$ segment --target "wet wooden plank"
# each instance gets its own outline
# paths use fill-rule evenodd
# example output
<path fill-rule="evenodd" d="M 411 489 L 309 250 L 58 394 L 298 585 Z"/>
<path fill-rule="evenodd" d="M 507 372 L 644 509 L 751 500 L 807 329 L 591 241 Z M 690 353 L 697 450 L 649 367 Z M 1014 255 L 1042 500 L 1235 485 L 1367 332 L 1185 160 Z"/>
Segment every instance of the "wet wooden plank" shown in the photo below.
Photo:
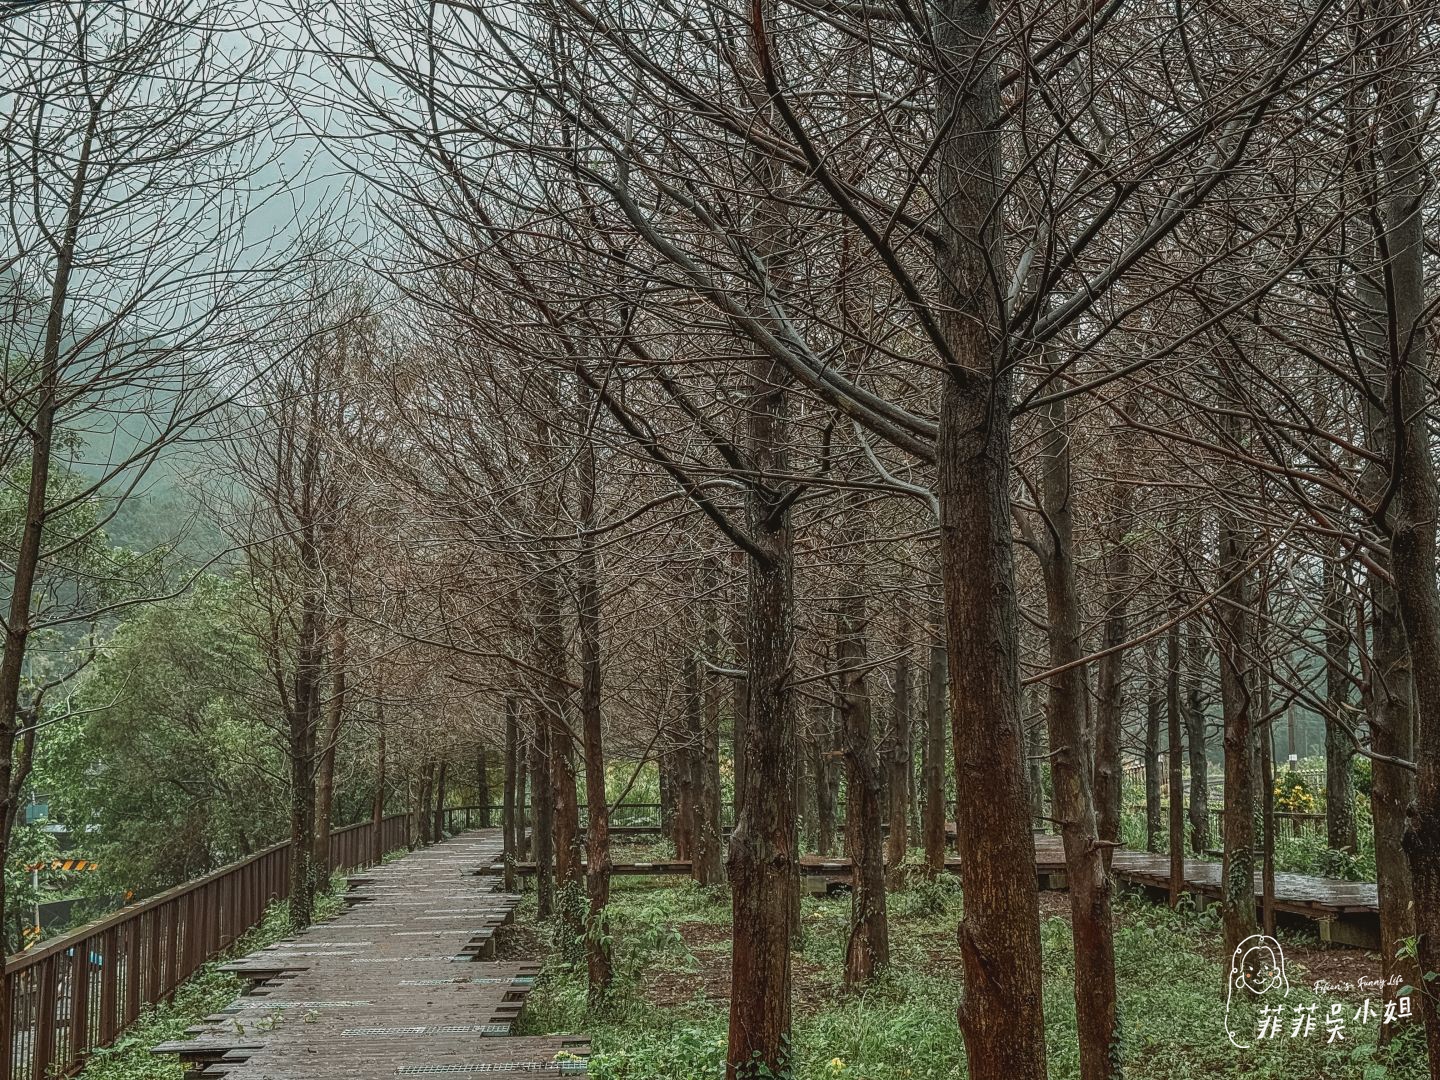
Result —
<path fill-rule="evenodd" d="M 535 962 L 498 962 L 493 959 L 495 937 L 512 922 L 519 897 L 499 892 L 500 879 L 491 871 L 502 853 L 499 830 L 478 830 L 368 871 L 356 879 L 350 907 L 339 917 L 224 965 L 253 983 L 251 992 L 189 1030 L 187 1038 L 160 1044 L 154 1052 L 179 1057 L 199 1077 L 232 1080 L 317 1080 L 321 1077 L 384 1077 L 462 1075 L 474 1069 L 492 1078 L 557 1076 L 582 1074 L 590 1046 L 585 1036 L 515 1037 L 509 1033 L 541 969 Z"/>
<path fill-rule="evenodd" d="M 1328 919 L 1350 915 L 1379 914 L 1376 884 L 1287 873 L 1276 873 L 1276 901 L 1278 909 L 1317 919 Z M 1169 864 L 1168 855 L 1117 849 L 1112 860 L 1112 872 L 1118 879 L 1144 885 L 1169 887 Z M 1219 897 L 1221 864 L 1213 861 L 1185 859 L 1186 890 Z M 807 854 L 800 859 L 801 874 L 848 884 L 851 879 L 851 861 L 847 858 L 823 858 Z M 1066 867 L 1061 837 L 1046 834 L 1035 834 L 1035 845 L 1037 874 L 1063 874 Z M 959 874 L 959 860 L 952 856 L 946 859 L 946 870 Z M 1255 877 L 1256 897 L 1262 897 L 1263 889 L 1261 874 L 1257 871 Z"/>

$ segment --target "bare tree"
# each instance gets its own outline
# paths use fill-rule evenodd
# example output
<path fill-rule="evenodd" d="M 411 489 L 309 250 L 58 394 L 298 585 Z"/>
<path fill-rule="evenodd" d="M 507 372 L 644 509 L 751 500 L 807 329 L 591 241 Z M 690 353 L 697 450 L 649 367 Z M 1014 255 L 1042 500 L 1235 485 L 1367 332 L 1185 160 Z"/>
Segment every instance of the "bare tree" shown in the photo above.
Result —
<path fill-rule="evenodd" d="M 23 488 L 23 526 L 6 562 L 9 587 L 0 670 L 0 858 L 7 852 L 20 794 L 32 760 L 24 729 L 34 726 L 39 700 L 27 681 L 27 659 L 36 633 L 52 626 L 91 622 L 164 589 L 141 576 L 107 595 L 82 594 L 79 606 L 62 611 L 49 606 L 38 583 L 107 525 L 126 499 L 140 492 L 162 454 L 199 427 L 231 389 L 217 371 L 249 338 L 254 305 L 274 284 L 265 239 L 246 229 L 246 215 L 265 195 L 260 179 L 269 160 L 259 138 L 272 101 L 262 74 L 263 57 L 236 32 L 244 21 L 222 5 L 174 1 L 145 9 L 65 3 L 33 5 L 6 14 L 0 52 L 8 69 L 0 169 L 5 207 L 3 351 L 4 460 L 8 482 Z M 110 507 L 76 531 L 76 507 L 95 499 Z"/>

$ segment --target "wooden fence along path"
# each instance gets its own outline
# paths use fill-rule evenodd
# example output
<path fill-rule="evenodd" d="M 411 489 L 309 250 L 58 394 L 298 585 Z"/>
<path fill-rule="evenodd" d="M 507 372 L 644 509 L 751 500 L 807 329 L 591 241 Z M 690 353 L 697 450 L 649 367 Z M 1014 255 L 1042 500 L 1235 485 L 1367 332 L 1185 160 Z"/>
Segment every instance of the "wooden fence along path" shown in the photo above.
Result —
<path fill-rule="evenodd" d="M 0 1016 L 0 1061 L 0 1080 L 33 1080 L 76 1071 L 90 1050 L 109 1044 L 149 1006 L 166 999 L 186 978 L 260 922 L 269 903 L 287 896 L 291 848 L 287 841 L 205 876 L 147 899 L 5 960 Z M 365 822 L 331 832 L 330 865 L 343 870 L 368 865 L 385 852 L 408 845 L 410 816 L 394 815 L 377 822 Z"/>
<path fill-rule="evenodd" d="M 470 831 L 352 878 L 344 914 L 225 966 L 251 982 L 251 991 L 191 1032 L 192 1038 L 155 1047 L 157 1053 L 177 1055 L 204 1080 L 318 1080 L 342 1076 L 351 1080 L 448 1075 L 499 1080 L 585 1074 L 590 1041 L 582 1036 L 511 1037 L 511 1027 L 540 970 L 538 963 L 496 961 L 495 937 L 512 919 L 519 897 L 500 893 L 502 840 L 499 829 Z"/>

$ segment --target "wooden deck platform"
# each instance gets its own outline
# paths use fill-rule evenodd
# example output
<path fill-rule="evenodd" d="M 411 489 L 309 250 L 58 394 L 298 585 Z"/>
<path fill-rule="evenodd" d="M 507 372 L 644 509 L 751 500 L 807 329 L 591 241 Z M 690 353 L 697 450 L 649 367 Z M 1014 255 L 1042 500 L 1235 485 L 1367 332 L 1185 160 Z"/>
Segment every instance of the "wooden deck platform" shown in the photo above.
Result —
<path fill-rule="evenodd" d="M 1377 884 L 1279 872 L 1275 873 L 1275 911 L 1284 915 L 1316 922 L 1322 941 L 1370 949 L 1380 948 L 1378 893 Z M 1170 876 L 1169 855 L 1118 849 L 1112 860 L 1112 873 L 1120 880 L 1155 893 L 1168 892 Z M 1186 858 L 1184 865 L 1185 889 L 1200 906 L 1221 896 L 1221 862 Z M 1260 871 L 1255 871 L 1254 884 L 1257 907 L 1264 893 Z M 1044 837 L 1048 840 L 1059 846 L 1058 837 Z"/>
<path fill-rule="evenodd" d="M 489 1080 L 517 1080 L 585 1074 L 590 1041 L 582 1036 L 512 1037 L 512 1026 L 540 970 L 538 963 L 494 961 L 496 934 L 512 920 L 518 897 L 499 892 L 500 832 L 474 830 L 353 877 L 348 908 L 338 917 L 224 966 L 252 983 L 250 992 L 188 1032 L 189 1038 L 159 1045 L 153 1052 L 177 1056 L 202 1080 L 316 1080 L 340 1076 L 353 1080 L 376 1080 L 424 1074 L 484 1075 Z"/>
<path fill-rule="evenodd" d="M 1322 940 L 1365 948 L 1379 948 L 1378 897 L 1376 884 L 1277 872 L 1276 879 L 1276 912 L 1317 923 Z M 1112 873 L 1119 882 L 1153 891 L 1169 889 L 1168 855 L 1118 849 L 1112 859 Z M 802 887 L 817 896 L 848 888 L 853 878 L 850 859 L 803 855 L 800 860 Z M 1065 889 L 1066 869 L 1061 837 L 1049 834 L 1035 834 L 1037 880 L 1042 889 Z M 1201 905 L 1220 896 L 1220 862 L 1191 859 L 1185 860 L 1186 890 Z M 614 863 L 612 873 L 621 876 L 689 876 L 692 863 L 682 860 Z M 959 859 L 952 855 L 945 859 L 948 872 L 959 874 Z M 516 871 L 523 876 L 535 874 L 534 863 L 520 863 Z M 1259 872 L 1254 876 L 1257 906 L 1263 893 Z"/>
<path fill-rule="evenodd" d="M 686 860 L 660 861 L 612 861 L 611 876 L 689 876 L 692 871 L 692 863 Z M 533 862 L 516 863 L 516 874 L 522 877 L 535 876 L 537 864 Z M 582 859 L 580 866 L 583 872 L 586 864 Z"/>

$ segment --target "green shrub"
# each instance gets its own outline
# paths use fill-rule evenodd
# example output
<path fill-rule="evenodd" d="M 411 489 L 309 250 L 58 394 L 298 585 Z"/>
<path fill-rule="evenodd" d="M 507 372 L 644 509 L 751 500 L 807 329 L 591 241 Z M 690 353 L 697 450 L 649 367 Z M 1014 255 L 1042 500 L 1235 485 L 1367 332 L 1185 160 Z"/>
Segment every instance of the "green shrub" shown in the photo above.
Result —
<path fill-rule="evenodd" d="M 888 910 L 892 917 L 931 917 L 941 914 L 960 899 L 961 891 L 958 878 L 949 873 L 943 873 L 933 879 L 926 877 L 916 877 L 907 889 L 893 893 L 888 898 Z"/>
<path fill-rule="evenodd" d="M 1373 782 L 1373 764 L 1371 759 L 1358 754 L 1352 758 L 1351 766 L 1354 788 L 1357 794 L 1368 799 L 1372 792 Z"/>

